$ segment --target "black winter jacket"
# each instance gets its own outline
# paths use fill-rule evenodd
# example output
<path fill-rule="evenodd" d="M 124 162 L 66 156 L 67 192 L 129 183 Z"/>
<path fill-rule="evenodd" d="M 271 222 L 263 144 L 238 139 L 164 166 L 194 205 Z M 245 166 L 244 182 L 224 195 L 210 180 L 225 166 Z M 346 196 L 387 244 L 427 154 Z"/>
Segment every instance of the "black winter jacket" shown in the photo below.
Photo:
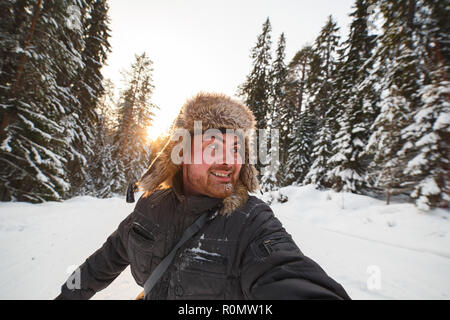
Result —
<path fill-rule="evenodd" d="M 211 218 L 199 232 L 179 249 L 173 263 L 148 295 L 148 299 L 350 299 L 343 287 L 328 276 L 319 265 L 302 253 L 266 203 L 256 197 L 250 196 L 247 204 L 227 217 L 213 214 L 221 205 L 221 200 L 204 196 L 190 196 L 182 199 L 173 189 L 157 190 L 150 196 L 139 200 L 134 210 L 108 238 L 102 247 L 93 254 L 80 266 L 81 274 L 81 289 L 70 290 L 65 283 L 57 299 L 89 299 L 97 292 L 105 288 L 129 265 L 133 276 L 139 285 L 143 286 L 152 271 L 178 241 L 186 228 L 204 212 L 211 212 Z"/>

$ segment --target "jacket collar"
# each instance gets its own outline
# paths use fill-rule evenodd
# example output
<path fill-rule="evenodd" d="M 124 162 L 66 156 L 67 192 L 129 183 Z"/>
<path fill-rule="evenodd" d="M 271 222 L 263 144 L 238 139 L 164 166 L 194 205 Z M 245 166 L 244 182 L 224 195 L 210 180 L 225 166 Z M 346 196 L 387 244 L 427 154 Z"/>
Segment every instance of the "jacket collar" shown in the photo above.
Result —
<path fill-rule="evenodd" d="M 222 206 L 222 199 L 217 198 L 213 198 L 206 196 L 185 196 L 185 210 L 190 214 L 196 215 L 209 211 L 212 213 L 218 209 Z"/>

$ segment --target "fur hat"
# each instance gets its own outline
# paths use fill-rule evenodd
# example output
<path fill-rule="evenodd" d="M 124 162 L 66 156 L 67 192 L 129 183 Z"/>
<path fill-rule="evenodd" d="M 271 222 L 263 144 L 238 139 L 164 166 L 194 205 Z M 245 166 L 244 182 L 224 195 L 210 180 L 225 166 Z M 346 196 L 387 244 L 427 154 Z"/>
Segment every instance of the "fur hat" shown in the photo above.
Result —
<path fill-rule="evenodd" d="M 140 190 L 145 192 L 144 197 L 152 193 L 155 189 L 167 187 L 172 187 L 179 190 L 182 183 L 181 164 L 174 164 L 171 159 L 171 155 L 173 148 L 180 142 L 171 140 L 172 136 L 177 129 L 183 128 L 192 133 L 194 132 L 194 121 L 201 121 L 203 130 L 213 129 L 256 130 L 256 122 L 253 113 L 248 107 L 237 101 L 236 101 L 225 95 L 216 93 L 205 93 L 201 92 L 186 102 L 182 107 L 178 116 L 175 120 L 165 146 L 161 148 L 157 156 L 149 167 L 136 184 Z M 225 215 L 229 215 L 238 208 L 244 205 L 247 201 L 249 192 L 256 192 L 259 188 L 259 184 L 257 178 L 257 172 L 253 165 L 249 163 L 249 139 L 245 136 L 245 161 L 242 165 L 238 181 L 235 185 L 232 195 L 223 199 L 223 206 L 220 213 Z"/>

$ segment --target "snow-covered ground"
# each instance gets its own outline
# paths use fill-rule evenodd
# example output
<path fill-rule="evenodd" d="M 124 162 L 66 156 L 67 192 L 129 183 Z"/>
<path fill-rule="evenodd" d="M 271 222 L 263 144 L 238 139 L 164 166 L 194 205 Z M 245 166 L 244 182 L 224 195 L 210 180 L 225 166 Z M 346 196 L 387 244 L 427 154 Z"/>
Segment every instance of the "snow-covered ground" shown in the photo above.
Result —
<path fill-rule="evenodd" d="M 437 209 L 430 212 L 420 212 L 413 204 L 401 203 L 386 205 L 381 201 L 365 196 L 314 190 L 312 185 L 303 187 L 286 187 L 280 191 L 290 199 L 285 203 L 272 202 L 272 208 L 304 253 L 319 263 L 328 274 L 342 284 L 353 299 L 450 299 L 450 210 Z M 78 197 L 61 203 L 50 202 L 42 204 L 12 203 L 0 203 L 0 299 L 52 299 L 58 294 L 61 284 L 68 278 L 68 267 L 80 264 L 92 253 L 102 245 L 106 238 L 133 209 L 134 204 L 127 204 L 123 198 L 97 199 L 90 197 Z M 109 287 L 95 295 L 93 299 L 133 299 L 142 289 L 135 284 L 128 267 Z M 266 193 L 262 199 L 270 199 Z"/>

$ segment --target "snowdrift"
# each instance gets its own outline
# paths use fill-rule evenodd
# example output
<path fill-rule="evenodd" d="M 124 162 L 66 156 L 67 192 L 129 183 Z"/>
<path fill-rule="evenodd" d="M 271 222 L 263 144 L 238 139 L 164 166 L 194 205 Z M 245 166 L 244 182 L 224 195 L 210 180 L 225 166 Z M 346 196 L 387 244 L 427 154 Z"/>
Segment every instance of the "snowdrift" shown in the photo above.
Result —
<path fill-rule="evenodd" d="M 410 203 L 396 203 L 386 206 L 384 202 L 367 196 L 316 190 L 312 184 L 304 187 L 292 186 L 261 196 L 264 200 L 272 202 L 271 207 L 286 229 L 291 234 L 303 253 L 318 262 L 328 274 L 342 284 L 353 299 L 450 299 L 450 210 L 437 209 L 424 213 Z M 0 203 L 0 299 L 52 299 L 58 295 L 60 287 L 74 268 L 101 246 L 108 236 L 133 209 L 134 204 L 127 204 L 123 198 L 99 199 L 84 196 L 61 202 L 49 202 L 41 204 L 15 203 Z M 142 289 L 135 284 L 128 267 L 109 287 L 95 295 L 93 299 L 133 299 Z M 276 200 L 280 193 L 288 198 L 287 202 L 281 203 Z"/>

